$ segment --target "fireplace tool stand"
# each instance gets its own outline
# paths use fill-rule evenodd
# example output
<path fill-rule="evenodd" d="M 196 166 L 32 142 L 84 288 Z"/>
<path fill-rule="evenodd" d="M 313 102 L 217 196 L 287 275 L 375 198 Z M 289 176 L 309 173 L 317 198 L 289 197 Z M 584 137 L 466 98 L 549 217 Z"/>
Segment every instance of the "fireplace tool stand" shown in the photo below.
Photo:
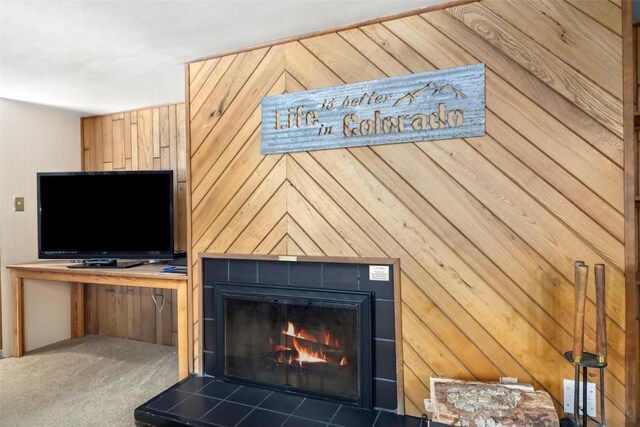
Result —
<path fill-rule="evenodd" d="M 596 426 L 605 427 L 604 381 L 604 369 L 607 365 L 606 360 L 600 361 L 597 355 L 585 352 L 581 362 L 574 362 L 573 351 L 567 351 L 564 355 L 567 360 L 574 363 L 575 367 L 574 411 L 573 418 L 567 417 L 561 419 L 560 427 L 586 427 L 589 419 L 594 420 Z M 600 387 L 600 423 L 588 415 L 586 410 L 587 406 L 587 386 L 588 378 L 587 374 L 589 368 L 594 368 L 599 370 Z M 580 423 L 580 379 L 582 375 L 582 423 Z"/>
<path fill-rule="evenodd" d="M 605 276 L 604 264 L 596 264 L 594 268 L 595 273 L 596 293 L 596 354 L 584 352 L 584 319 L 588 271 L 588 267 L 583 261 L 575 261 L 575 317 L 573 341 L 573 351 L 567 351 L 564 355 L 566 359 L 574 364 L 575 370 L 574 408 L 573 417 L 565 417 L 560 420 L 560 427 L 586 427 L 589 419 L 593 420 L 598 427 L 606 427 L 604 375 L 604 370 L 607 365 L 606 336 L 606 319 L 604 294 Z M 600 398 L 600 422 L 588 416 L 587 411 L 588 368 L 599 369 L 600 386 L 599 390 Z M 580 423 L 580 386 L 581 370 L 582 372 L 582 423 Z"/>

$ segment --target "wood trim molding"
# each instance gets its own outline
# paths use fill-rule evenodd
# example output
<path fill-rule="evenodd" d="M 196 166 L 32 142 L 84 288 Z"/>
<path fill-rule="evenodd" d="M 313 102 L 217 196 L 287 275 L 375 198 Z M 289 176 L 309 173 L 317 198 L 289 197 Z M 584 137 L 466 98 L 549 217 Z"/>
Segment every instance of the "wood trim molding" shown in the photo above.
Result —
<path fill-rule="evenodd" d="M 67 269 L 63 263 L 33 263 L 31 264 L 14 265 L 6 266 L 23 279 L 64 281 L 72 283 L 84 283 L 117 286 L 132 286 L 165 289 L 178 289 L 186 280 L 185 276 L 163 275 L 158 273 L 160 267 L 149 266 L 143 266 L 135 271 L 127 268 L 123 271 L 112 269 L 99 270 L 95 269 L 71 270 Z M 142 272 L 139 270 L 147 270 Z"/>
<path fill-rule="evenodd" d="M 198 361 L 196 372 L 201 375 L 204 373 L 204 347 L 202 338 L 204 333 L 204 323 L 202 320 L 204 317 L 204 312 L 203 303 L 198 303 L 198 334 L 197 353 L 196 353 Z M 203 259 L 208 258 L 199 253 L 198 260 L 198 265 L 199 267 L 197 272 L 198 276 L 198 295 L 200 295 L 202 300 L 202 295 L 204 291 L 204 277 L 202 263 Z M 191 264 L 188 271 L 192 271 L 193 267 Z"/>
<path fill-rule="evenodd" d="M 632 15 L 632 7 L 631 2 L 622 2 L 623 104 L 624 165 L 625 263 L 625 371 L 625 423 L 627 427 L 634 427 L 637 421 L 638 401 L 637 391 L 638 383 L 638 341 L 637 272 L 638 251 L 636 235 L 637 231 L 636 186 L 638 149 L 634 129 L 634 110 L 635 72 Z"/>
<path fill-rule="evenodd" d="M 398 409 L 397 410 L 398 414 L 405 414 L 404 375 L 404 366 L 402 330 L 402 309 L 401 286 L 401 268 L 399 259 L 395 259 L 392 265 L 394 281 L 394 304 L 395 334 L 396 338 L 395 342 L 396 346 L 396 367 L 397 377 L 396 375 Z"/>
<path fill-rule="evenodd" d="M 363 26 L 375 24 L 387 21 L 425 13 L 441 10 L 456 6 L 481 1 L 479 0 L 453 0 L 448 2 L 421 8 L 414 9 L 400 13 L 372 19 L 337 27 L 276 40 L 244 48 L 204 57 L 193 59 L 186 63 L 192 63 L 226 56 L 283 44 L 309 38 L 352 29 Z"/>
<path fill-rule="evenodd" d="M 192 210 L 191 199 L 192 195 L 191 180 L 191 148 L 190 139 L 191 131 L 190 108 L 190 76 L 189 65 L 185 64 L 185 101 L 185 144 L 186 170 L 186 210 L 187 256 L 188 295 L 187 304 L 187 315 L 189 323 L 188 342 L 189 371 L 193 372 L 197 370 L 194 364 L 195 355 L 194 344 L 194 331 L 193 327 L 194 323 L 193 284 L 193 260 L 190 259 L 191 255 L 192 242 L 191 225 Z M 197 372 L 202 372 L 202 367 L 198 367 Z M 202 319 L 200 312 L 197 319 Z M 202 353 L 199 350 L 197 354 Z"/>
<path fill-rule="evenodd" d="M 282 255 L 258 254 L 242 254 L 220 253 L 199 253 L 199 260 L 206 259 L 227 259 L 250 260 L 302 262 L 343 263 L 377 264 L 386 265 L 390 265 L 395 267 L 396 263 L 399 265 L 400 260 L 396 258 L 370 257 L 352 257 L 330 256 L 300 256 L 288 255 L 283 257 Z"/>

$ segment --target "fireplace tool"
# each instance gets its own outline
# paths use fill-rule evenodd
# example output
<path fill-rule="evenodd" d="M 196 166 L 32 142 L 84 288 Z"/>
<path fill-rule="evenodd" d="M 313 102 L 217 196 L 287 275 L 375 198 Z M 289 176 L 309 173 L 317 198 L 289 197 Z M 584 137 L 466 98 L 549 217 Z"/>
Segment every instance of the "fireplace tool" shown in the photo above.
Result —
<path fill-rule="evenodd" d="M 573 350 L 565 352 L 564 357 L 575 365 L 574 400 L 574 408 L 573 417 L 563 417 L 560 422 L 561 427 L 586 427 L 589 417 L 587 413 L 587 398 L 588 368 L 594 368 L 599 370 L 600 384 L 600 424 L 595 421 L 599 427 L 605 427 L 605 419 L 604 369 L 607 365 L 606 333 L 605 290 L 605 264 L 598 264 L 594 265 L 596 289 L 596 354 L 584 352 L 584 319 L 587 288 L 588 266 L 582 261 L 575 261 L 575 313 L 573 339 Z M 581 370 L 582 372 L 582 425 L 580 421 L 580 384 Z"/>

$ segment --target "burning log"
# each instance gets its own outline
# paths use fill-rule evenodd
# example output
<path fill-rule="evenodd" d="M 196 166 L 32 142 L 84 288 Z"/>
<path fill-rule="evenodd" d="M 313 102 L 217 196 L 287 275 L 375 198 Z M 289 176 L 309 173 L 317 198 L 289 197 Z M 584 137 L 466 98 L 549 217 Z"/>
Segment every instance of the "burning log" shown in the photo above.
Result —
<path fill-rule="evenodd" d="M 289 321 L 288 329 L 282 331 L 283 341 L 285 342 L 288 349 L 295 349 L 298 355 L 295 361 L 301 363 L 329 363 L 341 366 L 345 366 L 348 362 L 344 350 L 340 345 L 338 340 L 332 338 L 328 331 L 323 331 L 321 339 L 303 330 L 297 330 L 293 324 Z"/>
<path fill-rule="evenodd" d="M 330 333 L 326 330 L 316 336 L 301 329 L 297 329 L 292 322 L 288 322 L 288 328 L 281 331 L 280 344 L 275 344 L 273 339 L 269 340 L 272 346 L 272 350 L 266 355 L 266 359 L 274 361 L 277 363 L 291 365 L 296 364 L 300 366 L 305 365 L 323 364 L 336 366 L 338 368 L 348 365 L 348 359 L 345 354 L 345 350 L 341 347 L 338 339 L 332 337 Z"/>

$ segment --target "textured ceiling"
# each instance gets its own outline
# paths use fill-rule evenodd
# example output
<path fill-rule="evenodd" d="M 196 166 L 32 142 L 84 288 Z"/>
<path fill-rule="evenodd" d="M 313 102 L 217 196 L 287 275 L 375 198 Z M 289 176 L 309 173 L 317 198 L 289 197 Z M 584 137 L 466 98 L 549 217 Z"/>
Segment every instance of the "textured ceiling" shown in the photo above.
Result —
<path fill-rule="evenodd" d="M 190 60 L 223 53 L 271 41 L 403 12 L 444 2 L 444 0 L 341 0 L 272 0 L 266 1 L 226 0 L 0 0 L 0 97 L 57 107 L 83 115 L 101 114 L 184 100 L 184 64 Z"/>

